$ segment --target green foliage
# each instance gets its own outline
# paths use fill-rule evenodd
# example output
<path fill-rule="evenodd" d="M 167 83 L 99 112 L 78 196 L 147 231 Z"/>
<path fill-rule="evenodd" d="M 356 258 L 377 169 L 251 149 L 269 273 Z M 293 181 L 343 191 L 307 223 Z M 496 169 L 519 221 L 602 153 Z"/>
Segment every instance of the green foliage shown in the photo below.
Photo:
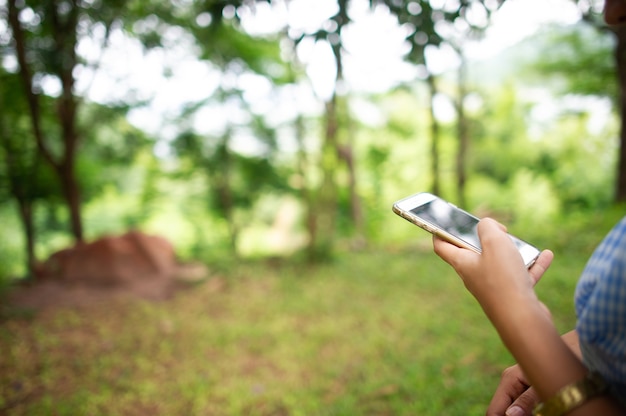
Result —
<path fill-rule="evenodd" d="M 234 70 L 245 68 L 268 77 L 278 83 L 286 82 L 289 71 L 288 65 L 280 57 L 279 37 L 277 35 L 262 37 L 253 37 L 243 31 L 238 23 L 240 13 L 253 13 L 254 3 L 237 0 L 232 1 L 216 0 L 203 0 L 190 2 L 130 1 L 126 6 L 131 17 L 123 20 L 128 33 L 140 40 L 147 49 L 158 48 L 166 48 L 174 33 L 190 35 L 198 47 L 198 58 L 223 69 L 230 68 Z M 260 4 L 266 0 L 259 0 Z"/>
<path fill-rule="evenodd" d="M 176 148 L 181 158 L 189 158 L 191 163 L 182 165 L 183 169 L 195 170 L 199 168 L 206 174 L 210 186 L 211 198 L 214 208 L 223 215 L 226 207 L 223 193 L 228 191 L 231 195 L 230 200 L 234 205 L 246 208 L 250 207 L 262 192 L 272 189 L 284 187 L 284 181 L 277 171 L 277 166 L 273 164 L 270 158 L 262 156 L 246 156 L 233 151 L 230 147 L 230 139 L 227 135 L 216 138 L 198 136 L 192 133 L 185 133 L 178 138 Z M 185 175 L 184 170 L 181 174 Z"/>
<path fill-rule="evenodd" d="M 616 162 L 615 139 L 611 135 L 611 125 L 608 132 L 603 131 L 598 134 L 588 133 L 584 134 L 588 120 L 587 116 L 583 115 L 566 118 L 552 131 L 547 132 L 541 148 L 541 153 L 544 165 L 548 165 L 555 188 L 564 206 L 570 209 L 576 208 L 585 210 L 608 206 L 612 200 L 612 190 L 610 184 L 613 180 L 614 167 Z"/>
<path fill-rule="evenodd" d="M 472 131 L 474 132 L 468 159 L 470 167 L 470 172 L 488 177 L 503 184 L 510 180 L 515 173 L 516 168 L 532 166 L 536 154 L 533 144 L 528 140 L 526 128 L 528 108 L 521 104 L 514 86 L 510 84 L 500 89 L 494 94 L 490 95 L 491 100 L 487 101 L 483 110 L 474 118 L 487 121 L 482 123 L 475 122 Z"/>
<path fill-rule="evenodd" d="M 288 74 L 287 66 L 281 59 L 278 39 L 271 39 L 253 38 L 228 23 L 215 27 L 211 26 L 206 29 L 193 33 L 203 49 L 200 58 L 222 67 L 232 62 L 242 61 L 247 68 L 256 73 L 266 75 L 275 82 L 286 82 Z"/>
<path fill-rule="evenodd" d="M 563 28 L 553 27 L 532 37 L 529 41 L 543 46 L 537 52 L 536 58 L 526 66 L 525 71 L 537 82 L 544 84 L 548 81 L 552 82 L 560 94 L 573 94 L 603 96 L 616 100 L 618 88 L 614 57 L 615 40 L 609 31 L 601 31 L 588 25 L 580 24 Z"/>
<path fill-rule="evenodd" d="M 22 95 L 18 77 L 14 74 L 6 73 L 0 69 L 0 175 L 0 200 L 17 197 L 23 200 L 32 202 L 58 195 L 59 189 L 58 182 L 50 168 L 44 163 L 38 152 L 34 142 L 30 122 L 26 114 L 28 113 L 26 103 Z"/>
<path fill-rule="evenodd" d="M 411 48 L 407 58 L 412 62 L 421 65 L 426 63 L 425 51 L 427 46 L 433 46 L 437 47 L 444 43 L 451 44 L 458 48 L 456 36 L 450 34 L 450 30 L 458 32 L 461 27 L 468 29 L 456 34 L 459 38 L 466 37 L 484 30 L 488 20 L 472 19 L 471 15 L 480 11 L 487 17 L 501 5 L 504 0 L 498 0 L 491 2 L 467 0 L 452 4 L 448 3 L 442 3 L 434 6 L 427 0 L 404 2 L 393 0 L 370 0 L 370 6 L 385 5 L 398 19 L 399 23 L 407 29 L 406 39 Z M 440 30 L 445 26 L 448 30 Z M 473 13 L 469 12 L 471 8 Z"/>
<path fill-rule="evenodd" d="M 0 227 L 3 231 L 3 236 L 0 240 L 0 292 L 2 292 L 4 287 L 10 285 L 16 277 L 26 275 L 25 267 L 24 238 L 24 232 L 22 226 L 16 217 L 17 209 L 14 202 L 5 202 L 0 205 Z"/>
<path fill-rule="evenodd" d="M 81 147 L 78 162 L 78 173 L 81 183 L 82 195 L 84 202 L 88 202 L 102 193 L 107 187 L 112 186 L 125 193 L 132 193 L 137 187 L 137 180 L 132 173 L 132 166 L 142 152 L 152 151 L 153 142 L 147 137 L 145 133 L 130 125 L 126 119 L 126 108 L 111 107 L 94 104 L 85 105 L 80 120 L 81 130 L 83 130 L 84 142 Z"/>
<path fill-rule="evenodd" d="M 596 209 L 608 206 L 611 202 L 612 169 L 606 169 L 615 165 L 615 128 L 611 117 L 602 128 L 591 127 L 591 108 L 570 112 L 565 105 L 561 111 L 533 131 L 529 131 L 527 125 L 532 122 L 535 103 L 522 99 L 514 86 L 510 83 L 507 88 L 492 94 L 479 113 L 474 116 L 473 138 L 469 154 L 470 174 L 468 193 L 472 206 L 479 207 L 487 204 L 490 208 L 508 211 L 512 221 L 519 220 L 526 223 L 538 218 L 547 222 L 563 211 Z M 519 200 L 529 194 L 528 205 Z"/>

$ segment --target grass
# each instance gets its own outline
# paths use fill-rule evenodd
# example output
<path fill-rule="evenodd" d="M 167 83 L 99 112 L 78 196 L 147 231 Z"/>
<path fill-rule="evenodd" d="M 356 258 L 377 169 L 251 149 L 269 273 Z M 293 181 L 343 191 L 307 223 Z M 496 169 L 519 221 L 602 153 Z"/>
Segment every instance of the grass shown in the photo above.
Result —
<path fill-rule="evenodd" d="M 0 415 L 483 415 L 503 369 L 513 362 L 479 308 L 454 273 L 429 250 L 427 241 L 410 247 L 343 254 L 330 263 L 313 267 L 297 263 L 244 262 L 196 287 L 181 291 L 171 300 L 156 302 L 116 298 L 78 308 L 59 308 L 35 314 L 9 314 L 0 324 Z M 572 293 L 587 256 L 575 249 L 564 251 L 537 290 L 551 309 L 559 329 L 565 331 L 574 325 Z"/>

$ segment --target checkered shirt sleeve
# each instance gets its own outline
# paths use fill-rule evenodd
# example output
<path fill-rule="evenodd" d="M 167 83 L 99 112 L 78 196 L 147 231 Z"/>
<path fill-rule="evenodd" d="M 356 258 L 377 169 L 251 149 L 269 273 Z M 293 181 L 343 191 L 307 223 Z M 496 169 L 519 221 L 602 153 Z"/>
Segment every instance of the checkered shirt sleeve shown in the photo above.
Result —
<path fill-rule="evenodd" d="M 594 252 L 582 274 L 577 287 L 575 297 L 575 303 L 578 320 L 577 329 L 583 351 L 589 352 L 594 357 L 585 357 L 587 362 L 595 362 L 595 369 L 603 374 L 609 381 L 621 384 L 626 383 L 626 217 L 624 217 L 607 236 Z"/>

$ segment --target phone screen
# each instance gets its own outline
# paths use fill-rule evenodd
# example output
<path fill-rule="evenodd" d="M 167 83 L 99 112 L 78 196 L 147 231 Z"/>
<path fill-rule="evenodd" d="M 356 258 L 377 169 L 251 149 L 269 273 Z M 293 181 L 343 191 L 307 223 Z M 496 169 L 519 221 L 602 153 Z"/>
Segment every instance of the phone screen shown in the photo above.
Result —
<path fill-rule="evenodd" d="M 475 216 L 432 194 L 426 193 L 420 193 L 408 197 L 396 202 L 393 206 L 393 211 L 414 224 L 453 243 L 481 254 L 482 249 L 478 235 L 477 226 L 480 220 Z M 521 255 L 527 267 L 532 265 L 540 252 L 537 248 L 509 234 Z"/>
<path fill-rule="evenodd" d="M 460 238 L 481 251 L 481 247 L 477 232 L 477 226 L 479 219 L 463 211 L 440 199 L 434 199 L 432 201 L 410 210 L 412 213 L 439 228 L 447 232 Z"/>

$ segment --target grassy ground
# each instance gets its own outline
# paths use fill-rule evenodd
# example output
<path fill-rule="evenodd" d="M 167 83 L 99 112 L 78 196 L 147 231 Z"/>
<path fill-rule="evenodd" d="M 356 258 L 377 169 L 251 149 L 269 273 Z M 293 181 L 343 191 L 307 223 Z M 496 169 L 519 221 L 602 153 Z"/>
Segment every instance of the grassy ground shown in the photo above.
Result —
<path fill-rule="evenodd" d="M 11 315 L 0 322 L 0 414 L 17 415 L 482 415 L 503 369 L 513 362 L 479 309 L 452 271 L 432 254 L 427 241 L 411 248 L 343 254 L 330 264 L 313 267 L 297 264 L 246 263 L 234 267 L 229 273 L 216 275 L 201 285 L 178 292 L 173 299 L 159 302 L 114 298 L 78 308 L 59 308 L 31 315 Z M 550 308 L 561 331 L 574 325 L 572 293 L 585 259 L 576 249 L 559 257 L 539 288 L 540 295 Z"/>

